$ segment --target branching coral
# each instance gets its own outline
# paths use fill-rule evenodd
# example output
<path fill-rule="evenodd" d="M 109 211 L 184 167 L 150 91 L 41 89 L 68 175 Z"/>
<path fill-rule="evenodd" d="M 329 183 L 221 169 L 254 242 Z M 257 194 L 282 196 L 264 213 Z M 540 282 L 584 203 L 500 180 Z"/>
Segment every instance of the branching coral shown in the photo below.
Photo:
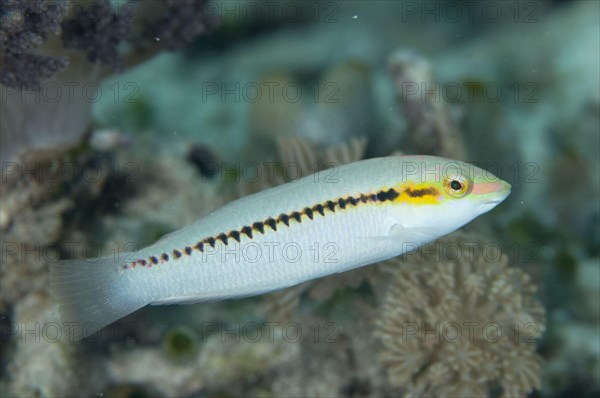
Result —
<path fill-rule="evenodd" d="M 61 2 L 46 0 L 32 1 L 10 0 L 3 0 L 0 6 L 0 82 L 6 86 L 22 87 L 29 89 L 36 87 L 41 79 L 50 77 L 56 72 L 63 69 L 67 66 L 67 57 L 54 57 L 31 53 L 31 51 L 40 46 L 49 35 L 57 35 L 61 33 L 61 21 L 66 9 L 66 2 Z"/>
<path fill-rule="evenodd" d="M 129 15 L 125 12 L 115 13 L 108 0 L 97 0 L 87 8 L 76 8 L 74 18 L 63 23 L 63 42 L 65 46 L 84 51 L 88 54 L 89 62 L 100 62 L 110 66 L 116 70 L 122 70 L 123 62 L 117 48 L 120 43 L 128 38 L 133 15 Z"/>
<path fill-rule="evenodd" d="M 75 145 L 89 126 L 92 106 L 101 95 L 100 82 L 106 75 L 140 63 L 166 49 L 171 50 L 182 46 L 216 26 L 217 21 L 204 15 L 206 0 L 182 1 L 112 2 L 108 0 L 85 0 L 78 2 L 66 0 L 1 0 L 0 5 L 0 83 L 9 89 L 3 90 L 3 105 L 0 109 L 0 157 L 5 161 L 14 160 L 25 153 L 44 148 L 63 149 Z M 96 94 L 86 91 L 90 87 Z M 50 90 L 51 96 L 45 91 L 46 87 Z M 98 64 L 109 66 L 102 68 Z"/>
<path fill-rule="evenodd" d="M 43 55 L 48 52 L 54 53 L 58 50 L 54 44 L 46 45 L 51 36 L 61 36 L 64 48 L 72 48 L 86 52 L 91 62 L 99 62 L 120 71 L 125 65 L 118 45 L 129 40 L 127 62 L 143 60 L 163 49 L 171 50 L 181 47 L 217 25 L 217 20 L 205 16 L 207 1 L 196 0 L 146 2 L 141 13 L 138 6 L 143 3 L 118 3 L 118 9 L 108 0 L 92 0 L 81 3 L 64 0 L 3 0 L 0 4 L 0 56 L 2 63 L 0 70 L 1 81 L 5 86 L 32 89 L 39 85 L 40 80 L 50 78 L 57 72 L 67 67 L 69 58 L 65 55 Z M 146 16 L 156 14 L 161 18 L 140 18 L 142 14 Z M 41 54 L 31 52 L 39 49 L 43 50 Z M 137 22 L 143 26 L 136 29 Z"/>
<path fill-rule="evenodd" d="M 495 250 L 497 246 L 488 244 L 476 237 L 460 234 L 453 234 L 419 251 L 393 260 L 398 266 L 393 272 L 392 280 L 381 309 L 377 333 L 383 344 L 384 349 L 380 357 L 388 372 L 390 384 L 403 388 L 408 396 L 487 396 L 501 388 L 504 397 L 521 397 L 540 386 L 541 358 L 535 352 L 535 344 L 544 329 L 544 309 L 534 297 L 536 289 L 526 274 L 518 269 L 509 267 L 507 257 Z"/>

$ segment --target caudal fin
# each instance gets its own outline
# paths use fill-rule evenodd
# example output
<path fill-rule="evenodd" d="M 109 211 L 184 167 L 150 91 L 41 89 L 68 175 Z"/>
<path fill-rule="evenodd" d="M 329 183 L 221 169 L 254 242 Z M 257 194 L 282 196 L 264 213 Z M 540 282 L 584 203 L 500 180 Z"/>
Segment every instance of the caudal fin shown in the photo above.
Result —
<path fill-rule="evenodd" d="M 108 256 L 96 259 L 71 261 L 51 264 L 49 277 L 52 294 L 58 303 L 62 320 L 69 333 L 68 337 L 77 340 L 89 336 L 109 324 L 133 312 L 147 304 L 139 299 L 134 293 L 128 279 L 119 274 L 122 263 L 112 256 Z"/>

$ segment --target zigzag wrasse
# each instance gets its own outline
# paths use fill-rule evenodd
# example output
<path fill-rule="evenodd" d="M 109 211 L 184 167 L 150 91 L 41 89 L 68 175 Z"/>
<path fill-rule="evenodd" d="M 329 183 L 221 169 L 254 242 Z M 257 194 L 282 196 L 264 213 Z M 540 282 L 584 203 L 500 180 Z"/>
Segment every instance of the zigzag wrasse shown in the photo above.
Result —
<path fill-rule="evenodd" d="M 182 229 L 165 236 L 150 246 L 132 253 L 89 260 L 78 260 L 73 264 L 60 263 L 50 266 L 50 285 L 63 320 L 77 326 L 74 338 L 79 339 L 147 305 L 180 304 L 252 296 L 296 285 L 302 282 L 378 262 L 401 254 L 453 231 L 502 202 L 510 194 L 510 185 L 480 168 L 461 162 L 430 156 L 394 156 L 360 161 L 320 172 L 234 201 Z"/>

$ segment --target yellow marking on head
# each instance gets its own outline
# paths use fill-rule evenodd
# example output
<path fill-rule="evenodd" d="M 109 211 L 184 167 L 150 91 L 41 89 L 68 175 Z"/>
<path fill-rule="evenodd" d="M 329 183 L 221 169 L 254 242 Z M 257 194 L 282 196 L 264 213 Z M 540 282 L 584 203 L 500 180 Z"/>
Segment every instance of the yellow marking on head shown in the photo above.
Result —
<path fill-rule="evenodd" d="M 416 184 L 410 181 L 403 184 L 398 188 L 400 194 L 395 200 L 395 202 L 422 205 L 431 205 L 440 203 L 443 196 L 438 188 L 435 184 L 427 182 Z"/>

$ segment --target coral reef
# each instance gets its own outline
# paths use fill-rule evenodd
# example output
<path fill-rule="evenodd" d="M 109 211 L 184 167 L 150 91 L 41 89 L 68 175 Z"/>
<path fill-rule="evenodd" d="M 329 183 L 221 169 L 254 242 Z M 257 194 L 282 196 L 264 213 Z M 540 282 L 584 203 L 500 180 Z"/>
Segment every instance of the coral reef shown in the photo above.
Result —
<path fill-rule="evenodd" d="M 110 74 L 141 63 L 163 50 L 179 48 L 198 36 L 209 32 L 219 23 L 214 18 L 204 17 L 207 1 L 178 1 L 112 2 L 108 0 L 86 0 L 82 2 L 39 0 L 18 1 L 6 0 L 0 7 L 0 80 L 2 84 L 2 107 L 0 111 L 1 134 L 0 157 L 5 161 L 10 161 L 29 151 L 50 148 L 64 150 L 78 143 L 90 124 L 92 105 L 102 97 L 101 80 Z M 102 69 L 98 64 L 108 66 Z M 160 34 L 165 38 L 161 43 Z"/>
<path fill-rule="evenodd" d="M 35 161 L 27 163 L 13 163 L 14 169 L 3 177 L 0 200 L 3 222 L 0 238 L 2 249 L 2 262 L 0 266 L 0 314 L 10 316 L 6 321 L 6 343 L 14 354 L 5 360 L 8 371 L 5 379 L 0 380 L 0 389 L 10 396 L 62 396 L 105 388 L 107 383 L 102 368 L 104 362 L 81 360 L 78 349 L 64 342 L 68 330 L 60 321 L 55 302 L 50 297 L 48 285 L 48 263 L 64 258 L 77 258 L 120 250 L 133 250 L 136 245 L 150 243 L 171 230 L 186 224 L 189 219 L 188 210 L 204 214 L 220 203 L 214 184 L 195 184 L 196 189 L 191 189 L 188 182 L 198 178 L 196 170 L 182 156 L 173 158 L 157 151 L 153 144 L 139 140 L 136 144 L 154 152 L 156 161 L 150 162 L 143 156 L 137 158 L 126 150 L 96 152 L 83 149 L 59 156 L 51 154 L 46 162 Z M 83 386 L 84 377 L 81 372 L 100 373 L 93 383 Z M 36 355 L 41 355 L 42 361 L 31 361 Z M 161 349 L 163 356 L 171 356 Z M 147 214 L 154 214 L 151 221 Z M 60 374 L 49 371 L 49 367 Z"/>
<path fill-rule="evenodd" d="M 457 159 L 465 159 L 466 150 L 457 121 L 458 111 L 441 96 L 440 83 L 434 80 L 431 64 L 423 57 L 411 50 L 401 49 L 392 54 L 388 62 L 388 67 L 396 88 L 398 105 L 405 120 L 411 147 L 418 153 L 434 154 Z"/>
<path fill-rule="evenodd" d="M 36 54 L 30 52 L 38 47 L 51 35 L 59 35 L 61 31 L 61 23 L 67 9 L 67 2 L 59 2 L 48 0 L 31 1 L 5 0 L 0 7 L 0 57 L 2 61 L 0 68 L 0 82 L 7 87 L 22 87 L 28 89 L 33 89 L 39 85 L 40 79 L 48 78 L 58 71 L 67 67 L 68 59 L 64 56 L 55 57 Z"/>
<path fill-rule="evenodd" d="M 60 322 L 56 305 L 50 296 L 48 284 L 48 264 L 57 261 L 66 254 L 81 256 L 82 248 L 89 243 L 89 237 L 74 230 L 68 235 L 75 240 L 63 239 L 70 223 L 67 215 L 75 211 L 79 200 L 90 201 L 102 194 L 102 188 L 110 178 L 98 178 L 93 181 L 82 178 L 91 166 L 90 161 L 66 155 L 58 156 L 52 152 L 44 163 L 38 156 L 34 162 L 12 163 L 10 172 L 2 176 L 0 204 L 6 220 L 1 230 L 2 260 L 0 266 L 0 314 L 10 314 L 7 324 L 9 328 L 6 344 L 11 347 L 14 354 L 7 358 L 7 376 L 0 383 L 0 390 L 6 390 L 8 396 L 64 396 L 83 389 L 81 372 L 94 372 L 87 365 L 92 363 L 79 360 L 74 347 L 61 343 L 66 333 Z M 110 173 L 109 169 L 102 170 L 94 169 L 94 175 L 107 177 Z M 95 388 L 93 381 L 88 388 Z"/>
<path fill-rule="evenodd" d="M 91 371 L 85 363 L 78 363 L 74 347 L 60 343 L 61 328 L 56 321 L 57 308 L 51 305 L 47 295 L 37 292 L 29 294 L 19 301 L 19 305 L 15 310 L 12 334 L 12 343 L 16 345 L 14 352 L 7 366 L 6 385 L 0 384 L 0 390 L 3 396 L 66 396 L 83 388 L 81 372 Z M 1 390 L 6 389 L 6 394 Z"/>
<path fill-rule="evenodd" d="M 117 71 L 123 70 L 123 61 L 118 52 L 118 45 L 128 38 L 134 15 L 125 12 L 115 13 L 112 8 L 109 0 L 96 0 L 86 8 L 75 9 L 73 18 L 64 22 L 62 26 L 63 34 L 63 45 L 67 48 L 72 48 L 86 52 L 88 60 L 93 63 L 98 62 L 109 66 Z"/>
<path fill-rule="evenodd" d="M 2 25 L 0 36 L 2 67 L 0 71 L 1 82 L 6 86 L 32 89 L 39 85 L 40 80 L 49 78 L 58 71 L 65 69 L 68 65 L 68 55 L 50 56 L 35 54 L 31 51 L 38 48 L 48 41 L 53 48 L 56 44 L 50 41 L 50 35 L 61 36 L 63 46 L 86 52 L 90 62 L 100 62 L 118 71 L 124 67 L 123 55 L 119 53 L 119 45 L 126 40 L 131 42 L 127 58 L 131 67 L 134 58 L 143 59 L 149 57 L 140 53 L 148 50 L 149 42 L 154 43 L 151 53 L 155 53 L 159 49 L 176 49 L 188 44 L 191 40 L 215 27 L 218 21 L 205 15 L 207 1 L 194 0 L 174 1 L 169 0 L 148 2 L 148 10 L 140 10 L 136 4 L 124 2 L 112 4 L 109 0 L 87 0 L 80 3 L 68 1 L 34 0 L 25 1 L 5 0 L 0 8 Z M 161 16 L 153 19 L 153 14 Z M 144 29 L 135 25 L 143 25 Z"/>
<path fill-rule="evenodd" d="M 279 374 L 289 372 L 289 368 L 298 358 L 298 344 L 287 341 L 278 333 L 271 335 L 259 331 L 257 335 L 247 339 L 236 340 L 236 335 L 231 333 L 225 336 L 219 333 L 203 338 L 201 351 L 183 363 L 169 356 L 165 356 L 163 350 L 157 350 L 153 347 L 142 347 L 135 350 L 128 350 L 116 353 L 105 362 L 108 378 L 114 385 L 140 385 L 153 386 L 161 396 L 186 396 L 199 391 L 210 394 L 226 393 L 233 396 L 252 395 L 264 395 L 265 391 L 260 380 L 276 379 Z M 153 371 L 147 371 L 150 363 Z"/>
<path fill-rule="evenodd" d="M 489 254 L 485 241 L 475 236 L 456 233 L 439 240 L 431 246 L 393 260 L 398 265 L 380 311 L 378 330 L 383 346 L 381 359 L 388 371 L 390 383 L 402 389 L 407 396 L 490 396 L 500 387 L 504 397 L 521 397 L 540 387 L 541 357 L 535 353 L 536 343 L 545 328 L 544 309 L 534 296 L 536 289 L 527 274 L 516 268 L 509 267 L 506 255 L 501 253 Z"/>
<path fill-rule="evenodd" d="M 54 243 L 59 241 L 63 226 L 62 215 L 74 206 L 72 199 L 58 195 L 61 189 L 63 171 L 57 168 L 57 163 L 49 161 L 45 163 L 34 163 L 12 164 L 13 168 L 4 174 L 0 189 L 2 193 L 0 204 L 2 211 L 2 226 L 0 232 L 0 242 L 2 246 L 2 262 L 0 268 L 0 312 L 7 313 L 7 307 L 22 300 L 29 294 L 43 292 L 47 295 L 47 276 L 46 261 L 50 258 L 58 259 L 59 246 Z M 46 172 L 51 173 L 52 181 L 44 176 Z M 24 170 L 34 171 L 29 176 Z"/>

